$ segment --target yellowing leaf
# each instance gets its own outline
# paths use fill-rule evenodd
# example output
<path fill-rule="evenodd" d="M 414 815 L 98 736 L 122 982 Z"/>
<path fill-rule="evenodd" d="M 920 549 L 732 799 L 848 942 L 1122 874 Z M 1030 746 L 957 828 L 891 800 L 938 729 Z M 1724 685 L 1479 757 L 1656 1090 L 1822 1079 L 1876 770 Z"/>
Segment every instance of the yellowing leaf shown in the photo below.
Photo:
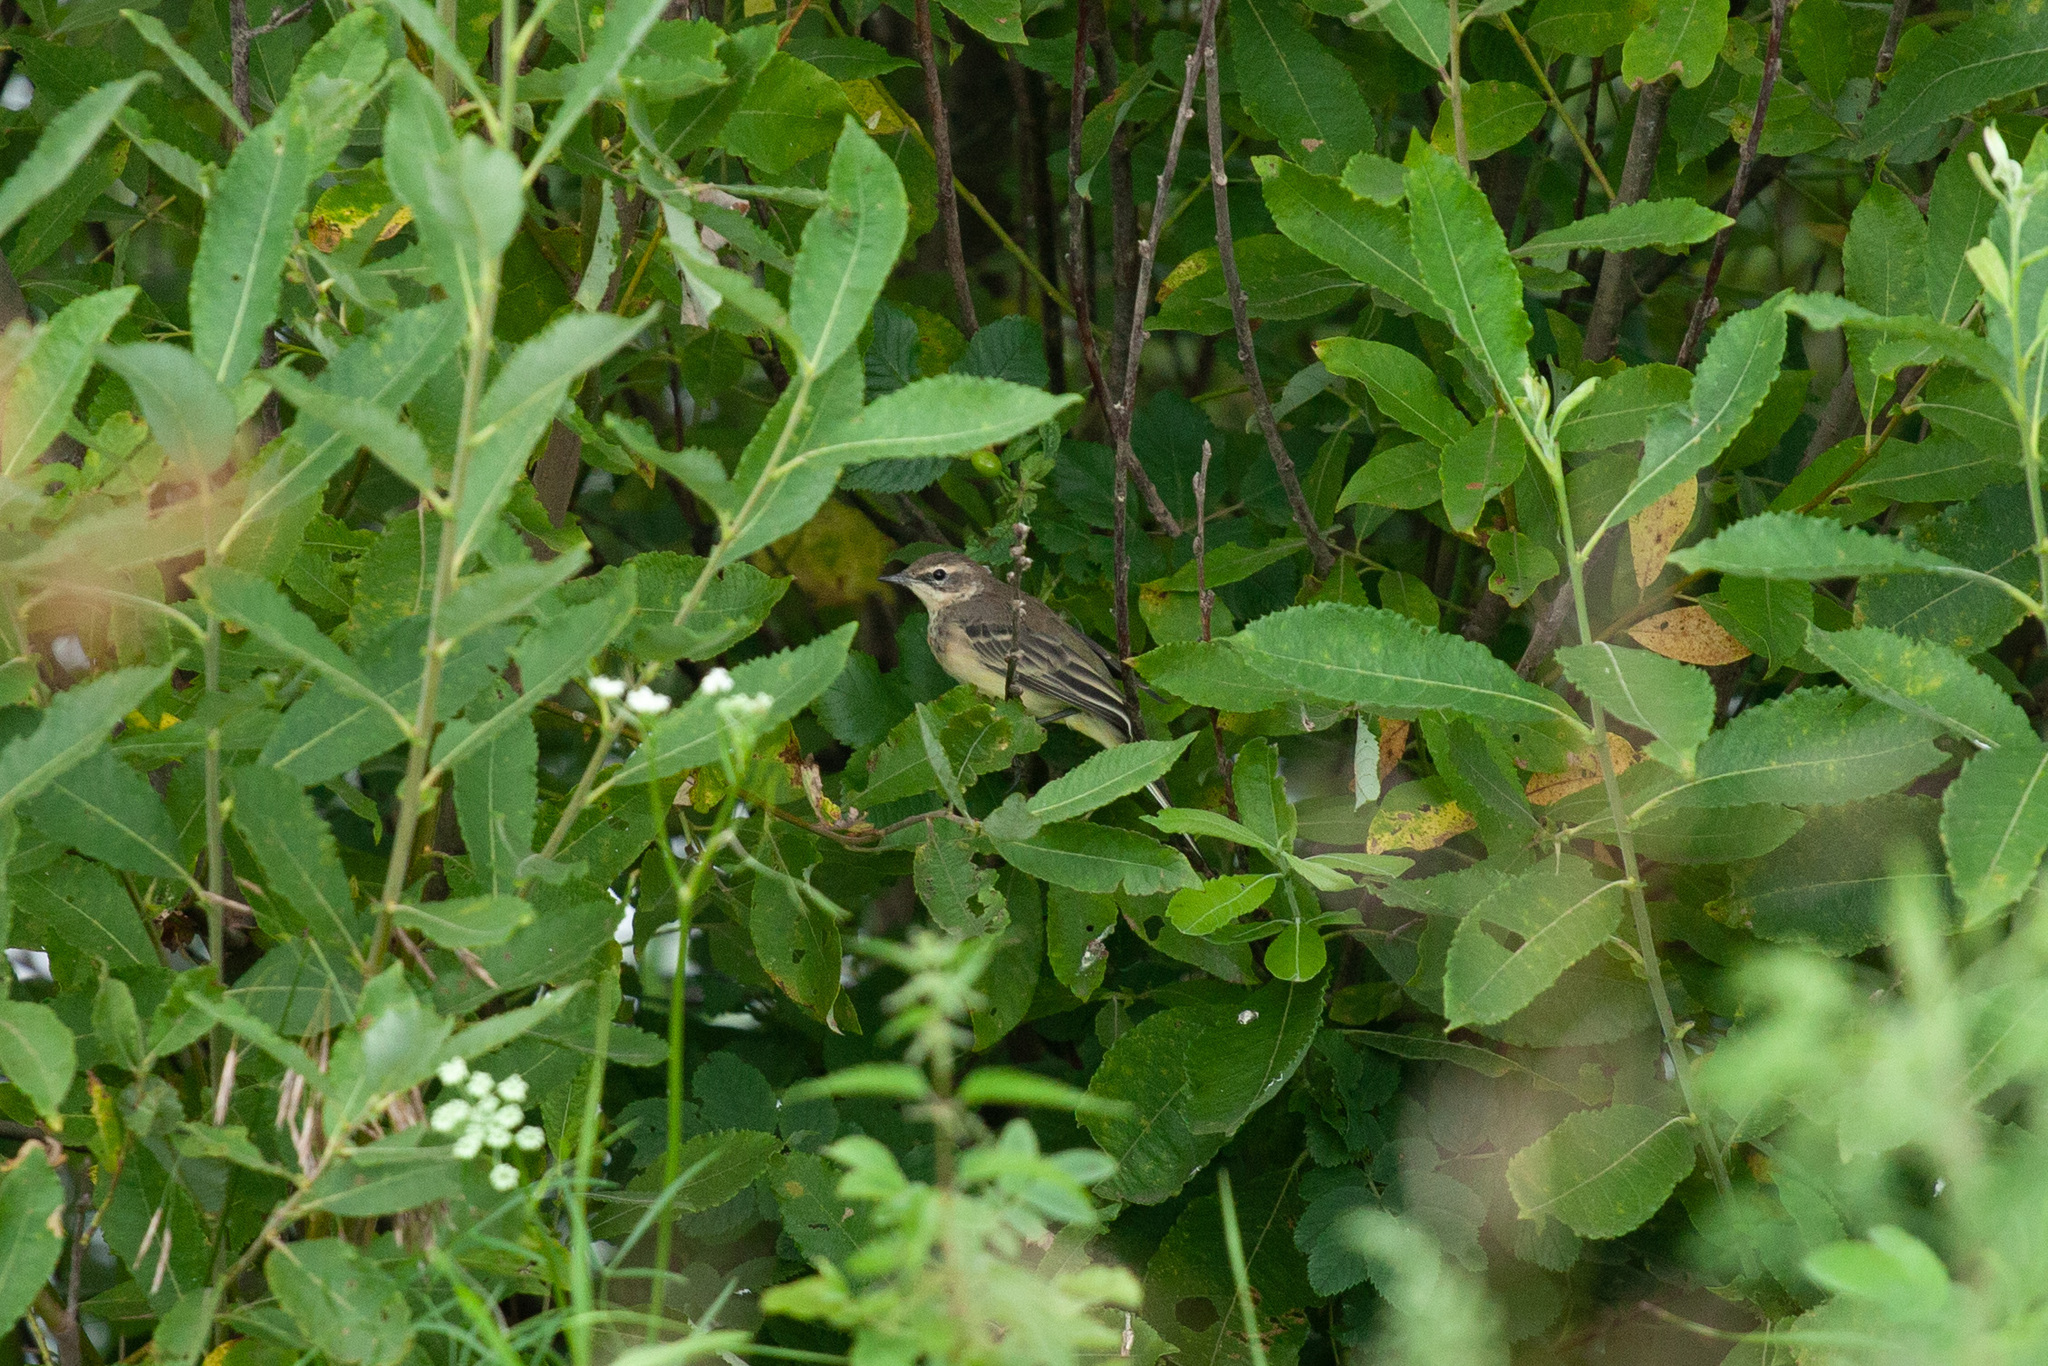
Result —
<path fill-rule="evenodd" d="M 1426 802 L 1413 809 L 1393 811 L 1383 808 L 1375 813 L 1368 832 L 1367 853 L 1380 854 L 1396 850 L 1425 850 L 1437 848 L 1455 836 L 1476 828 L 1476 820 L 1452 799 L 1439 802 Z"/>
<path fill-rule="evenodd" d="M 1650 506 L 1628 520 L 1635 579 L 1639 588 L 1647 588 L 1660 575 L 1670 552 L 1690 526 L 1697 508 L 1698 482 L 1687 478 Z"/>
<path fill-rule="evenodd" d="M 880 137 L 902 132 L 908 127 L 896 105 L 881 90 L 876 81 L 868 78 L 840 82 L 841 87 L 862 126 L 872 136 Z"/>
<path fill-rule="evenodd" d="M 1655 615 L 1630 628 L 1628 634 L 1641 646 L 1665 657 L 1696 665 L 1711 666 L 1733 663 L 1749 657 L 1751 651 L 1721 627 L 1701 606 L 1686 606 Z"/>
<path fill-rule="evenodd" d="M 771 574 L 793 576 L 801 592 L 817 607 L 858 605 L 868 597 L 887 591 L 878 579 L 896 545 L 858 510 L 844 503 L 828 500 L 806 525 L 751 557 L 756 566 Z"/>
<path fill-rule="evenodd" d="M 1570 753 L 1567 767 L 1563 772 L 1532 775 L 1526 786 L 1526 795 L 1532 805 L 1547 806 L 1599 783 L 1602 777 L 1592 749 Z M 1610 733 L 1608 737 L 1610 760 L 1617 775 L 1631 767 L 1640 757 L 1633 744 L 1620 734 Z"/>

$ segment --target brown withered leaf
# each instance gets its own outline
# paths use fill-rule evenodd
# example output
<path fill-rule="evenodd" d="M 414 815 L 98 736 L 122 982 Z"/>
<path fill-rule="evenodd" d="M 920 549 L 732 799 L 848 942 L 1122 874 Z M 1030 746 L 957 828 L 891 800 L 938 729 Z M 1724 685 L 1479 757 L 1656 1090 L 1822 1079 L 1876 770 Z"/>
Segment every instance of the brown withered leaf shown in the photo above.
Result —
<path fill-rule="evenodd" d="M 1631 518 L 1628 522 L 1635 580 L 1639 588 L 1647 588 L 1659 577 L 1672 550 L 1691 525 L 1697 509 L 1699 485 L 1695 479 L 1687 478 L 1671 491 Z"/>
<path fill-rule="evenodd" d="M 1713 666 L 1736 662 L 1748 657 L 1751 651 L 1716 622 L 1704 607 L 1690 605 L 1650 616 L 1629 629 L 1629 636 L 1645 648 L 1665 657 L 1700 666 Z"/>
<path fill-rule="evenodd" d="M 1383 783 L 1399 764 L 1405 754 L 1412 728 L 1412 722 L 1383 717 L 1379 719 L 1377 773 L 1378 779 Z"/>
<path fill-rule="evenodd" d="M 1526 796 L 1533 806 L 1547 806 L 1601 782 L 1601 774 L 1592 749 L 1572 752 L 1568 757 L 1568 768 L 1562 772 L 1533 775 L 1525 786 Z M 1640 757 L 1634 746 L 1622 735 L 1610 733 L 1608 739 L 1610 759 L 1617 774 L 1630 768 Z"/>

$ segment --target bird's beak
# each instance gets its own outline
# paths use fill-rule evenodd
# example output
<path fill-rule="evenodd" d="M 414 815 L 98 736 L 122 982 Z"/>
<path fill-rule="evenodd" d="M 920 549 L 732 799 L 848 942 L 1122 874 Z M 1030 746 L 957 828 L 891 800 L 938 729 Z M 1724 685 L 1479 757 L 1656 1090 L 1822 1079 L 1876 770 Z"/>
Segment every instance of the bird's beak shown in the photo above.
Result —
<path fill-rule="evenodd" d="M 906 572 L 879 576 L 880 582 L 902 586 L 908 588 L 911 582 Z"/>

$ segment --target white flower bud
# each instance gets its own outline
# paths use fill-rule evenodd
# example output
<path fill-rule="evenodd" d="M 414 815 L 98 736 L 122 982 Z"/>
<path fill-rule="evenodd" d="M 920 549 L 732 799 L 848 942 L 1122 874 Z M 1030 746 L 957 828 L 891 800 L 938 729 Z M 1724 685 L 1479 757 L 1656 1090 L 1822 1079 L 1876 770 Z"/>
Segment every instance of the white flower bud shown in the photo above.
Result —
<path fill-rule="evenodd" d="M 1995 124 L 1986 124 L 1983 130 L 1983 138 L 1986 148 L 1992 159 L 1994 166 L 2001 166 L 2011 160 L 2007 146 Z"/>
<path fill-rule="evenodd" d="M 499 1081 L 497 1085 L 497 1093 L 501 1100 L 522 1105 L 529 1095 L 528 1085 L 520 1074 L 514 1074 Z"/>
<path fill-rule="evenodd" d="M 476 1071 L 470 1075 L 466 1088 L 469 1095 L 480 1101 L 484 1100 L 491 1096 L 494 1089 L 494 1079 L 488 1072 Z"/>
<path fill-rule="evenodd" d="M 588 688 L 593 696 L 606 700 L 616 700 L 626 693 L 627 685 L 624 680 L 603 675 L 595 675 L 588 680 Z"/>
<path fill-rule="evenodd" d="M 501 1151 L 513 1143 L 513 1132 L 509 1129 L 494 1125 L 483 1131 L 483 1144 L 494 1152 Z"/>
<path fill-rule="evenodd" d="M 492 1168 L 488 1178 L 493 1188 L 501 1192 L 511 1192 L 519 1183 L 519 1171 L 509 1164 L 501 1163 Z"/>
<path fill-rule="evenodd" d="M 543 1130 L 539 1126 L 529 1125 L 520 1129 L 514 1136 L 514 1145 L 523 1151 L 537 1151 L 544 1146 L 545 1138 Z"/>
<path fill-rule="evenodd" d="M 626 697 L 626 706 L 632 711 L 644 717 L 659 716 L 671 707 L 671 698 L 644 685 L 633 689 Z"/>
<path fill-rule="evenodd" d="M 500 1106 L 490 1122 L 493 1127 L 509 1130 L 515 1129 L 524 1123 L 523 1111 L 517 1106 L 506 1104 Z"/>
<path fill-rule="evenodd" d="M 431 1117 L 430 1126 L 433 1131 L 439 1133 L 452 1133 L 462 1126 L 471 1111 L 469 1103 L 459 1099 L 452 1099 L 437 1106 Z"/>
<path fill-rule="evenodd" d="M 472 1128 L 458 1138 L 451 1149 L 458 1160 L 467 1161 L 478 1155 L 483 1146 L 482 1135 Z"/>
<path fill-rule="evenodd" d="M 705 674 L 700 684 L 700 690 L 707 695 L 718 696 L 731 692 L 734 687 L 734 682 L 730 673 L 722 667 L 715 667 Z"/>
<path fill-rule="evenodd" d="M 466 1061 L 459 1056 L 444 1062 L 437 1070 L 437 1075 L 442 1084 L 451 1087 L 460 1085 L 468 1078 L 469 1071 Z"/>

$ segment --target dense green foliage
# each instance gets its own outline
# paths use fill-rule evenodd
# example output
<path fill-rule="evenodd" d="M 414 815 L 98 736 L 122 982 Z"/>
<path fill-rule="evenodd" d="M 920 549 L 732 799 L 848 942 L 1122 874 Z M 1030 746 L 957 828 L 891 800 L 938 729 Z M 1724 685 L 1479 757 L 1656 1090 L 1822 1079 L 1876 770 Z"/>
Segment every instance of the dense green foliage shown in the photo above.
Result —
<path fill-rule="evenodd" d="M 1502 0 L 915 1 L 325 0 L 253 15 L 244 0 L 0 5 L 0 921 L 14 967 L 0 996 L 0 1309 L 8 1359 L 52 1366 L 455 1366 L 736 1359 L 960 1366 L 1080 1363 L 2029 1362 L 2046 1355 L 2048 930 L 2036 884 L 2048 838 L 2048 540 L 2040 436 L 2048 405 L 2048 16 L 1842 1 Z M 944 675 L 891 565 L 961 547 L 1114 648 L 1148 738 L 1110 749 Z"/>

